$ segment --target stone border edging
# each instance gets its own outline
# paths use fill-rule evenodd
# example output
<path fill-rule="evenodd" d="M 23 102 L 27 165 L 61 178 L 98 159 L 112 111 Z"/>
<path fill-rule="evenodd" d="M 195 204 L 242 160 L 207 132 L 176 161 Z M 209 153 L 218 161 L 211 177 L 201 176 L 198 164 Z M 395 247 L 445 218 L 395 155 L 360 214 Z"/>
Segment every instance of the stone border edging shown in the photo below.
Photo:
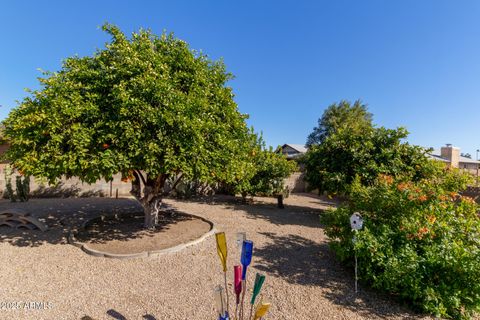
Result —
<path fill-rule="evenodd" d="M 163 249 L 139 252 L 140 253 L 124 254 L 118 254 L 100 251 L 90 248 L 85 244 L 77 241 L 75 237 L 75 232 L 71 230 L 68 233 L 67 238 L 67 242 L 81 249 L 86 253 L 93 256 L 117 259 L 131 259 L 136 258 L 157 257 L 164 254 L 174 253 L 196 244 L 200 243 L 210 236 L 214 234 L 216 231 L 214 223 L 203 217 L 193 214 L 175 211 L 177 214 L 196 218 L 202 220 L 210 225 L 210 230 L 198 238 L 197 239 L 168 248 Z M 91 219 L 84 222 L 80 228 L 81 230 L 85 229 L 88 224 L 97 219 L 104 219 L 107 217 L 118 217 L 118 214 L 113 214 L 111 215 L 103 215 Z M 128 214 L 121 214 L 126 216 Z"/>

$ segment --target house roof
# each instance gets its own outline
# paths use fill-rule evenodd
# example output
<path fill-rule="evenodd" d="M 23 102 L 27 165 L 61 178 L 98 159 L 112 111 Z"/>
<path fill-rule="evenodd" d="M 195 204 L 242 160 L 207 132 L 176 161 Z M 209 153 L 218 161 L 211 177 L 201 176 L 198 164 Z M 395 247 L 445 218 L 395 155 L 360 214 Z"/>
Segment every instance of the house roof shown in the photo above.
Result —
<path fill-rule="evenodd" d="M 300 153 L 306 153 L 308 149 L 303 145 L 299 144 L 285 144 L 281 147 L 283 148 L 287 146 L 293 149 L 294 149 Z"/>
<path fill-rule="evenodd" d="M 434 154 L 427 154 L 428 157 L 434 160 L 445 162 L 450 162 L 446 159 L 445 159 L 438 155 Z"/>
<path fill-rule="evenodd" d="M 436 160 L 447 162 L 449 162 L 450 161 L 446 159 L 442 157 L 441 158 L 441 154 L 440 150 L 436 149 L 430 154 L 429 153 L 429 157 Z M 480 164 L 480 161 L 465 157 L 461 156 L 459 156 L 459 163 L 467 163 Z"/>
<path fill-rule="evenodd" d="M 462 163 L 469 163 L 480 164 L 480 161 L 465 157 L 461 156 L 460 157 L 459 162 Z"/>

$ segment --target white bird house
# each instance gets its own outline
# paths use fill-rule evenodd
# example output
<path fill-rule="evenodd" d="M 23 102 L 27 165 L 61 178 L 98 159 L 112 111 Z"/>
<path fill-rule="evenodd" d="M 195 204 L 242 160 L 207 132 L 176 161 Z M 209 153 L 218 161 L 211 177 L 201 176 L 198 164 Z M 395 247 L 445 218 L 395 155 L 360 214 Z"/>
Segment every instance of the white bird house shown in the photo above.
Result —
<path fill-rule="evenodd" d="M 350 218 L 350 224 L 352 229 L 354 230 L 358 230 L 362 229 L 364 220 L 358 212 L 354 212 Z"/>

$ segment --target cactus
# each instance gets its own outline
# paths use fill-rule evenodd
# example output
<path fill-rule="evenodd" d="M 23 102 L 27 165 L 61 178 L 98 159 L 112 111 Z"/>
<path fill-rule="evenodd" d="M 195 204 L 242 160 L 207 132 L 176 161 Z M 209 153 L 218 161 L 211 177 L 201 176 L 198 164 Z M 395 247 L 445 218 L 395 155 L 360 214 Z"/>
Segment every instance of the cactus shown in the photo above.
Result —
<path fill-rule="evenodd" d="M 30 189 L 30 176 L 26 176 L 22 178 L 19 174 L 15 179 L 16 185 L 16 192 L 14 192 L 11 179 L 12 181 L 13 170 L 10 166 L 6 166 L 4 173 L 5 173 L 5 177 L 6 185 L 4 194 L 4 198 L 8 198 L 11 202 L 15 202 L 18 200 L 22 202 L 28 201 L 29 197 Z"/>
<path fill-rule="evenodd" d="M 16 176 L 16 194 L 18 198 L 21 202 L 25 202 L 28 201 L 30 189 L 30 176 L 25 176 L 22 180 L 22 176 Z"/>
<path fill-rule="evenodd" d="M 11 202 L 16 202 L 16 198 L 12 187 L 11 179 L 12 171 L 11 167 L 7 165 L 5 168 L 4 173 L 5 175 L 6 187 L 4 195 L 4 197 L 10 199 Z"/>

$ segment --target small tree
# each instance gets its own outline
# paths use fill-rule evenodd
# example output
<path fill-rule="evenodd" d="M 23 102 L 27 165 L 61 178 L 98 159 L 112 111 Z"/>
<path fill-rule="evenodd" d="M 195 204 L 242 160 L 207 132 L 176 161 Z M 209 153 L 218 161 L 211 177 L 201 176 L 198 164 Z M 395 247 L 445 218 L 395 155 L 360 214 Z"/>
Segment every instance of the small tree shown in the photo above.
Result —
<path fill-rule="evenodd" d="M 11 202 L 16 202 L 16 198 L 15 194 L 13 190 L 11 178 L 13 172 L 11 166 L 7 165 L 4 170 L 4 176 L 6 184 L 4 193 L 4 197 L 10 199 Z"/>
<path fill-rule="evenodd" d="M 59 72 L 45 74 L 40 80 L 42 88 L 23 100 L 4 122 L 6 138 L 12 143 L 7 156 L 15 167 L 30 175 L 47 178 L 52 183 L 63 175 L 67 177 L 76 176 L 89 184 L 102 178 L 108 181 L 118 172 L 132 181 L 132 193 L 145 208 L 145 227 L 152 228 L 156 225 L 162 199 L 168 193 L 164 188 L 167 179 L 173 177 L 210 182 L 218 181 L 231 182 L 251 166 L 246 162 L 252 141 L 256 139 L 245 123 L 247 116 L 239 113 L 231 89 L 226 84 L 232 77 L 222 62 L 209 60 L 206 55 L 191 50 L 187 43 L 167 33 L 157 37 L 149 31 L 141 30 L 129 39 L 116 27 L 106 24 L 102 28 L 112 36 L 112 41 L 92 56 L 67 58 Z"/>
<path fill-rule="evenodd" d="M 250 154 L 251 160 L 254 166 L 252 172 L 247 176 L 237 181 L 234 188 L 236 192 L 241 194 L 244 198 L 248 195 L 254 196 L 256 195 L 277 197 L 279 207 L 283 209 L 283 198 L 287 191 L 284 184 L 285 179 L 297 168 L 296 162 L 287 160 L 283 154 L 273 151 L 272 148 L 266 150 L 263 142 L 259 140 L 256 150 Z"/>
<path fill-rule="evenodd" d="M 313 145 L 321 144 L 327 137 L 337 132 L 339 129 L 346 128 L 353 133 L 359 133 L 372 128 L 372 114 L 367 111 L 367 106 L 359 100 L 355 101 L 352 105 L 349 101 L 343 100 L 338 103 L 335 103 L 329 106 L 324 112 L 321 118 L 318 119 L 318 126 L 314 128 L 312 133 L 308 136 L 306 144 L 309 147 Z"/>
<path fill-rule="evenodd" d="M 30 177 L 28 176 L 21 178 L 23 177 L 19 175 L 17 176 L 16 177 L 16 193 L 17 197 L 21 202 L 25 202 L 28 201 L 29 197 L 30 189 Z"/>
<path fill-rule="evenodd" d="M 360 133 L 353 132 L 347 129 L 341 129 L 326 138 L 322 144 L 311 146 L 304 159 L 306 172 L 305 178 L 311 188 L 334 193 L 348 193 L 351 184 L 357 176 L 362 184 L 367 185 L 373 182 L 379 174 L 386 174 L 394 176 L 400 175 L 408 175 L 415 181 L 428 175 L 430 167 L 422 165 L 429 160 L 426 156 L 426 150 L 420 147 L 411 145 L 402 141 L 409 134 L 404 128 L 392 129 L 381 128 L 369 128 Z"/>

